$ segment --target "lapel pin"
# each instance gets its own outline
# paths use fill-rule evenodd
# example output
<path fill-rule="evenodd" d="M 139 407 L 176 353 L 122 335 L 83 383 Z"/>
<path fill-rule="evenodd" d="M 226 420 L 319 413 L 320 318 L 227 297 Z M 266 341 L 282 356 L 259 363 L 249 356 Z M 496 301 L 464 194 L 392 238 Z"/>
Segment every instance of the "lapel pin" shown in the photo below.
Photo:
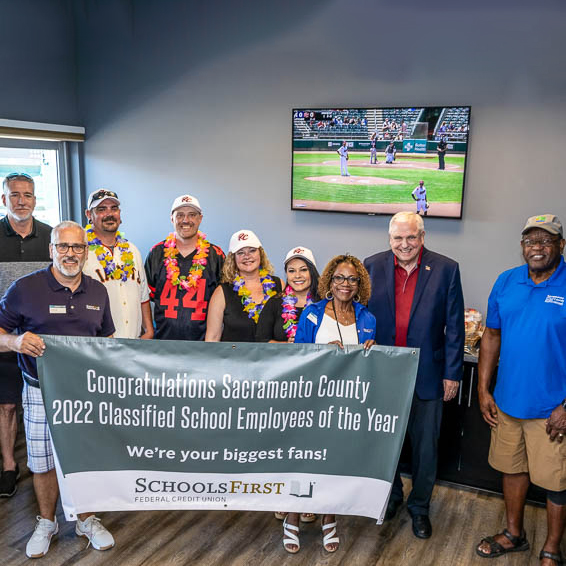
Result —
<path fill-rule="evenodd" d="M 425 265 L 425 270 L 426 270 L 430 271 L 431 269 L 429 265 Z"/>

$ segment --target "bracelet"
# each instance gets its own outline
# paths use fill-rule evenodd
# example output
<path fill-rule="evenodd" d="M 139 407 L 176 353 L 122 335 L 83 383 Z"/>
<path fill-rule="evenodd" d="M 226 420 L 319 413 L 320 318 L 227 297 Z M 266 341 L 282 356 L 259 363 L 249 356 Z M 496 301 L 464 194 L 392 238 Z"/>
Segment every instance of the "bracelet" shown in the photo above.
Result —
<path fill-rule="evenodd" d="M 564 399 L 562 403 L 561 402 L 562 407 L 566 410 L 566 399 Z"/>

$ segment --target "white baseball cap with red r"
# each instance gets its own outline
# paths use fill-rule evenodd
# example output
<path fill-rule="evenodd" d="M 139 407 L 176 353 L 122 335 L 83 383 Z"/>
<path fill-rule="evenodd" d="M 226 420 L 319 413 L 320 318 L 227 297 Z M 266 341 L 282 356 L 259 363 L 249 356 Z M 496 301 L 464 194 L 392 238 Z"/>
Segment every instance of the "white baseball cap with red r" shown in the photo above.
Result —
<path fill-rule="evenodd" d="M 196 210 L 200 213 L 202 213 L 202 209 L 199 202 L 197 198 L 188 194 L 179 196 L 175 199 L 172 205 L 171 210 L 171 215 L 176 210 L 184 206 L 190 206 Z"/>
<path fill-rule="evenodd" d="M 229 247 L 229 252 L 234 253 L 245 247 L 257 248 L 261 247 L 261 243 L 258 237 L 253 231 L 249 230 L 242 229 L 233 234 L 230 240 Z"/>
<path fill-rule="evenodd" d="M 316 269 L 316 264 L 314 256 L 311 250 L 305 247 L 299 246 L 291 249 L 287 254 L 284 262 L 285 266 L 291 259 L 298 258 L 302 259 L 305 261 L 310 262 Z"/>

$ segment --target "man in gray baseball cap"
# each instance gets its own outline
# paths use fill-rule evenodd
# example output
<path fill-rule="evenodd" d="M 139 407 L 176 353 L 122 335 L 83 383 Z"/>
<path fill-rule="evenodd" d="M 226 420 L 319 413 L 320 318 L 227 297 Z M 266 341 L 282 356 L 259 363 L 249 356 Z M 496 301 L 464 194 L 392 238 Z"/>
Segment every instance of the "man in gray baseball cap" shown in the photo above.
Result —
<path fill-rule="evenodd" d="M 482 539 L 475 552 L 483 557 L 493 557 L 512 552 L 529 550 L 529 546 L 523 526 L 523 517 L 526 494 L 531 481 L 547 491 L 547 536 L 539 557 L 546 564 L 562 564 L 560 544 L 566 523 L 566 470 L 563 464 L 566 457 L 566 443 L 562 442 L 566 429 L 566 265 L 563 256 L 565 244 L 562 224 L 555 214 L 544 214 L 529 217 L 522 231 L 521 247 L 526 264 L 506 271 L 499 276 L 489 297 L 485 331 L 481 341 L 478 392 L 482 415 L 491 428 L 490 465 L 503 473 L 503 490 L 507 515 L 507 526 L 501 533 Z M 488 390 L 496 366 L 499 374 L 493 396 Z"/>
<path fill-rule="evenodd" d="M 544 215 L 533 216 L 528 219 L 522 233 L 523 235 L 532 229 L 541 229 L 551 234 L 563 237 L 563 227 L 561 221 L 556 215 L 550 214 L 542 214 Z"/>

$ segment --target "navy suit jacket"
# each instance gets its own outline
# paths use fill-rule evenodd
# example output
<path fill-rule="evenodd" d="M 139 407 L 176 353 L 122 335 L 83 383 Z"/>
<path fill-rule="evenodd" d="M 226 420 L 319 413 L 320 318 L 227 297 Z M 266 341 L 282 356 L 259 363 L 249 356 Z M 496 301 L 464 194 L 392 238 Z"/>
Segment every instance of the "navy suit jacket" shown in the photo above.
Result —
<path fill-rule="evenodd" d="M 407 339 L 407 347 L 420 347 L 420 357 L 415 390 L 420 399 L 440 399 L 443 395 L 443 379 L 461 380 L 463 368 L 463 356 L 465 332 L 464 325 L 464 303 L 458 264 L 449 258 L 430 251 L 424 247 L 410 315 Z M 377 319 L 376 343 L 384 345 L 394 345 L 396 328 L 395 303 L 395 275 L 394 255 L 390 250 L 373 255 L 365 260 L 364 264 L 371 278 L 372 292 L 368 307 Z"/>

